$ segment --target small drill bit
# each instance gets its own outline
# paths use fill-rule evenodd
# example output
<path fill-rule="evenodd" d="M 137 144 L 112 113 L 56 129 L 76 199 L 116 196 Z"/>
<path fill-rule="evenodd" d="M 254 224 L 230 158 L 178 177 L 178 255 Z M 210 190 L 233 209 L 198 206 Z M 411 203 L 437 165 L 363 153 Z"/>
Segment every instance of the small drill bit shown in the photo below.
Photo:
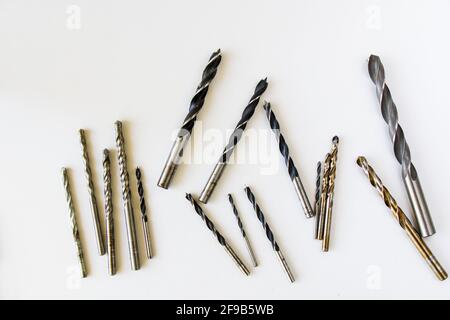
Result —
<path fill-rule="evenodd" d="M 293 183 L 298 197 L 301 203 L 304 212 L 307 218 L 310 218 L 314 216 L 314 212 L 312 208 L 306 192 L 303 185 L 301 180 L 297 169 L 290 155 L 288 146 L 283 135 L 281 134 L 280 130 L 280 126 L 278 121 L 271 107 L 270 103 L 266 101 L 263 107 L 266 113 L 267 118 L 270 126 L 276 137 L 279 147 L 279 149 L 285 161 L 288 171 L 290 177 Z"/>
<path fill-rule="evenodd" d="M 317 164 L 317 175 L 316 182 L 315 203 L 315 212 L 316 216 L 315 225 L 315 238 L 318 239 L 319 226 L 320 222 L 319 220 L 320 214 L 320 207 L 321 191 L 322 171 L 322 163 L 319 161 Z"/>
<path fill-rule="evenodd" d="M 411 204 L 413 208 L 414 216 L 420 232 L 423 237 L 427 237 L 432 235 L 436 232 L 418 176 L 417 171 L 411 161 L 411 156 L 409 146 L 406 141 L 403 130 L 398 121 L 398 113 L 397 108 L 394 102 L 389 88 L 385 82 L 385 73 L 383 64 L 378 56 L 371 55 L 368 64 L 368 69 L 370 77 L 376 87 L 376 91 L 381 107 L 382 115 L 389 128 L 389 133 L 394 145 L 394 149 L 395 157 L 402 167 L 402 176 L 408 195 Z"/>
<path fill-rule="evenodd" d="M 122 194 L 127 235 L 127 239 L 132 270 L 140 270 L 140 265 L 139 254 L 135 223 L 129 181 L 129 177 L 127 165 L 127 158 L 125 148 L 125 144 L 122 127 L 122 122 L 116 120 L 115 124 L 116 134 L 116 142 L 121 183 L 122 185 Z"/>
<path fill-rule="evenodd" d="M 103 169 L 104 191 L 105 205 L 106 227 L 106 239 L 108 259 L 108 271 L 111 276 L 116 274 L 116 263 L 115 244 L 114 221 L 113 213 L 112 190 L 111 182 L 110 161 L 109 149 L 103 149 Z"/>
<path fill-rule="evenodd" d="M 190 103 L 189 112 L 185 118 L 174 142 L 158 182 L 158 186 L 167 189 L 183 154 L 183 150 L 187 143 L 190 137 L 198 114 L 202 108 L 210 85 L 216 74 L 219 65 L 221 61 L 221 54 L 220 49 L 212 54 L 206 67 L 203 72 L 201 81 L 197 88 L 196 92 Z"/>
<path fill-rule="evenodd" d="M 83 278 L 87 277 L 87 271 L 86 264 L 84 258 L 81 241 L 78 227 L 76 217 L 71 191 L 68 174 L 68 170 L 66 168 L 62 168 L 63 183 L 65 191 L 67 204 L 68 204 L 71 225 L 73 237 L 76 246 L 77 252 L 78 261 L 81 269 L 81 274 Z"/>
<path fill-rule="evenodd" d="M 316 239 L 323 240 L 325 223 L 326 204 L 327 200 L 328 181 L 329 177 L 330 167 L 331 156 L 328 152 L 324 161 L 322 177 L 321 193 L 320 200 L 320 209 L 319 213 L 317 217 L 318 221 L 317 222 L 318 225 L 316 235 Z"/>
<path fill-rule="evenodd" d="M 105 248 L 102 233 L 100 221 L 100 217 L 97 204 L 97 200 L 95 194 L 95 189 L 93 181 L 87 145 L 85 135 L 85 131 L 82 129 L 79 130 L 80 141 L 82 148 L 82 156 L 84 164 L 84 168 L 87 184 L 89 195 L 90 205 L 93 221 L 99 255 L 105 255 Z"/>
<path fill-rule="evenodd" d="M 266 221 L 263 213 L 257 203 L 254 195 L 249 187 L 245 187 L 245 191 L 247 195 L 248 199 L 251 203 L 256 213 L 258 219 L 261 223 L 268 239 L 270 242 L 274 251 L 276 252 L 277 256 L 281 263 L 290 281 L 294 283 L 295 279 L 280 248 L 276 241 L 272 231 Z"/>
<path fill-rule="evenodd" d="M 261 96 L 267 88 L 268 84 L 267 79 L 260 80 L 255 89 L 254 93 L 242 114 L 241 118 L 238 123 L 229 139 L 228 143 L 224 149 L 222 154 L 207 182 L 199 198 L 199 201 L 206 204 L 215 188 L 225 168 L 227 163 L 233 152 L 235 147 L 241 138 L 249 120 L 250 120 L 254 113 Z"/>
<path fill-rule="evenodd" d="M 197 214 L 202 218 L 209 230 L 214 234 L 218 241 L 225 249 L 230 256 L 235 262 L 238 267 L 245 275 L 249 275 L 251 273 L 239 257 L 232 248 L 227 242 L 220 232 L 216 229 L 214 224 L 206 215 L 203 210 L 200 206 L 194 199 L 191 194 L 186 193 L 186 198 L 192 205 Z"/>
<path fill-rule="evenodd" d="M 252 260 L 254 267 L 258 266 L 257 260 L 249 240 L 242 221 L 239 215 L 239 213 L 234 203 L 233 198 L 231 194 L 228 194 L 228 199 L 232 208 L 233 212 L 235 216 L 242 235 L 246 243 L 247 248 L 250 256 Z"/>
<path fill-rule="evenodd" d="M 447 273 L 440 264 L 412 224 L 408 218 L 397 204 L 396 200 L 392 197 L 388 189 L 384 186 L 382 181 L 376 174 L 373 168 L 368 163 L 366 158 L 359 156 L 356 163 L 361 167 L 368 178 L 371 184 L 378 192 L 383 199 L 385 204 L 391 211 L 394 216 L 399 223 L 400 227 L 404 230 L 419 252 L 426 261 L 440 281 L 447 279 Z"/>
<path fill-rule="evenodd" d="M 137 167 L 135 171 L 137 181 L 137 185 L 140 203 L 141 216 L 143 231 L 145 242 L 146 254 L 148 259 L 151 259 L 153 257 L 152 250 L 150 233 L 149 228 L 149 224 L 144 195 L 144 190 L 142 180 L 142 175 L 141 171 L 139 167 Z"/>

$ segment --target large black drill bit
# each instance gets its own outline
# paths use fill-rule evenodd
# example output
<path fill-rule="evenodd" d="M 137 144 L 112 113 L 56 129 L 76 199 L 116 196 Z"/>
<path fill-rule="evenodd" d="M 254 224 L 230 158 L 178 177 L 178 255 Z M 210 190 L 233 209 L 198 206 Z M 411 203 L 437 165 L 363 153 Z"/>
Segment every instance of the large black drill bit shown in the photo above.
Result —
<path fill-rule="evenodd" d="M 191 135 L 198 114 L 203 106 L 208 89 L 217 72 L 217 69 L 221 61 L 221 54 L 220 49 L 212 54 L 206 67 L 203 72 L 201 81 L 197 88 L 196 92 L 190 103 L 189 111 L 183 122 L 183 123 L 172 146 L 171 150 L 164 167 L 158 182 L 158 186 L 167 189 L 183 154 L 183 150 L 187 143 Z"/>
<path fill-rule="evenodd" d="M 199 198 L 199 201 L 206 204 L 215 188 L 225 168 L 227 163 L 233 152 L 235 147 L 241 138 L 249 120 L 251 119 L 259 102 L 261 96 L 267 88 L 268 84 L 267 79 L 260 80 L 256 87 L 254 92 L 248 104 L 244 110 L 241 117 L 229 139 L 228 143 L 224 149 L 222 154 L 207 182 Z"/>
<path fill-rule="evenodd" d="M 149 224 L 146 206 L 144 194 L 144 189 L 142 181 L 142 175 L 141 171 L 138 166 L 135 171 L 136 178 L 137 182 L 137 187 L 139 198 L 141 215 L 142 225 L 145 243 L 146 253 L 148 259 L 151 259 L 153 255 L 152 253 L 151 238 L 149 228 Z"/>

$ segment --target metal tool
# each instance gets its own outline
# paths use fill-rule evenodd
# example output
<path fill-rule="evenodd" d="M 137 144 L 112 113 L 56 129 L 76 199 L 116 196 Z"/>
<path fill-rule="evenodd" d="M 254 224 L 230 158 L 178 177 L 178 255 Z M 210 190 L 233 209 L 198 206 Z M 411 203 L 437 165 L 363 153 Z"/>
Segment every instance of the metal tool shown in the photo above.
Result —
<path fill-rule="evenodd" d="M 272 247 L 275 252 L 285 271 L 291 282 L 296 281 L 280 248 L 276 241 L 272 231 L 266 220 L 264 215 L 256 201 L 255 197 L 250 188 L 248 186 L 244 189 L 247 195 L 248 199 L 251 203 L 256 213 L 257 217 L 261 223 L 268 239 L 271 243 Z"/>
<path fill-rule="evenodd" d="M 142 180 L 142 175 L 141 171 L 138 166 L 135 171 L 137 182 L 137 188 L 139 196 L 140 203 L 141 217 L 143 231 L 145 242 L 146 254 L 148 259 L 151 259 L 153 256 L 152 251 L 151 238 L 149 228 L 149 224 L 144 194 L 144 190 Z"/>
<path fill-rule="evenodd" d="M 418 176 L 417 172 L 414 166 L 411 162 L 411 157 L 410 150 L 405 138 L 403 130 L 398 121 L 398 113 L 397 108 L 394 102 L 389 88 L 385 82 L 385 73 L 383 64 L 378 56 L 371 55 L 368 64 L 368 69 L 371 79 L 376 86 L 376 90 L 377 96 L 380 102 L 382 115 L 389 128 L 389 133 L 394 145 L 394 151 L 396 159 L 402 166 L 402 176 L 408 195 L 411 204 L 413 208 L 414 215 L 419 231 L 424 238 L 432 235 L 436 232 Z"/>
<path fill-rule="evenodd" d="M 78 261 L 80 266 L 81 274 L 83 278 L 87 277 L 87 273 L 88 274 L 83 252 L 82 247 L 79 231 L 76 218 L 75 210 L 72 197 L 71 191 L 68 174 L 68 170 L 66 168 L 62 168 L 63 185 L 65 190 L 66 199 L 68 206 L 72 232 L 73 238 L 76 246 L 77 252 Z"/>
<path fill-rule="evenodd" d="M 132 270 L 140 270 L 140 265 L 139 254 L 134 215 L 131 192 L 130 193 L 129 177 L 127 165 L 127 158 L 125 148 L 125 143 L 122 126 L 122 122 L 116 120 L 115 124 L 116 136 L 116 142 L 121 183 L 122 187 L 122 194 L 124 210 L 126 230 L 127 230 L 127 239 Z"/>
<path fill-rule="evenodd" d="M 315 224 L 315 239 L 318 239 L 319 226 L 320 220 L 319 222 L 320 212 L 320 203 L 321 195 L 322 167 L 322 163 L 319 161 L 317 164 L 316 188 L 315 197 L 315 213 L 316 217 Z"/>
<path fill-rule="evenodd" d="M 320 200 L 320 209 L 319 213 L 317 217 L 317 226 L 316 239 L 323 240 L 325 224 L 326 205 L 327 199 L 328 181 L 329 177 L 330 167 L 331 156 L 328 152 L 324 161 L 322 177 L 321 193 Z"/>
<path fill-rule="evenodd" d="M 206 67 L 203 72 L 201 81 L 197 88 L 196 92 L 190 103 L 189 111 L 183 122 L 182 126 L 179 130 L 168 157 L 158 182 L 158 186 L 167 189 L 178 165 L 180 163 L 184 148 L 186 145 L 191 135 L 198 113 L 202 109 L 207 92 L 210 85 L 216 74 L 219 65 L 221 61 L 221 54 L 220 49 L 212 54 Z"/>
<path fill-rule="evenodd" d="M 391 211 L 394 216 L 404 230 L 419 252 L 426 261 L 439 280 L 443 281 L 448 277 L 447 273 L 440 264 L 412 224 L 408 218 L 397 204 L 395 200 L 391 195 L 388 189 L 384 186 L 382 181 L 376 174 L 373 168 L 367 162 L 366 158 L 359 156 L 356 163 L 361 167 L 368 178 L 371 184 L 378 192 L 383 199 L 385 204 Z"/>
<path fill-rule="evenodd" d="M 257 260 L 249 240 L 242 221 L 239 215 L 239 213 L 234 203 L 233 198 L 231 194 L 228 194 L 228 199 L 232 208 L 234 214 L 236 218 L 239 228 L 244 239 L 245 240 L 248 251 L 253 263 L 254 267 L 258 266 Z"/>
<path fill-rule="evenodd" d="M 103 170 L 104 192 L 105 209 L 106 223 L 106 244 L 108 259 L 108 271 L 111 276 L 116 274 L 116 258 L 115 241 L 114 220 L 113 213 L 112 190 L 111 182 L 110 159 L 109 150 L 104 148 L 103 153 Z"/>
<path fill-rule="evenodd" d="M 207 182 L 199 198 L 199 201 L 206 204 L 215 188 L 225 168 L 227 163 L 233 152 L 235 147 L 241 138 L 249 120 L 250 120 L 254 113 L 261 96 L 267 88 L 268 84 L 267 79 L 260 80 L 255 89 L 254 93 L 242 114 L 241 118 L 238 123 L 229 139 L 228 143 L 224 149 L 222 154 Z"/>
<path fill-rule="evenodd" d="M 275 136 L 279 146 L 279 149 L 285 161 L 288 171 L 291 180 L 292 180 L 295 190 L 300 201 L 304 212 L 307 218 L 310 218 L 314 216 L 314 212 L 312 208 L 306 192 L 303 185 L 301 180 L 297 169 L 290 155 L 288 146 L 283 135 L 281 134 L 280 130 L 280 126 L 278 121 L 273 111 L 269 102 L 265 101 L 263 107 L 265 111 L 269 124 Z"/>
<path fill-rule="evenodd" d="M 87 145 L 85 135 L 85 131 L 82 129 L 79 130 L 80 141 L 82 149 L 82 156 L 84 164 L 84 169 L 87 182 L 88 191 L 89 195 L 90 205 L 93 221 L 95 234 L 96 238 L 99 255 L 105 255 L 105 248 L 102 233 L 100 219 L 95 191 L 90 164 Z"/>
<path fill-rule="evenodd" d="M 186 198 L 192 205 L 197 214 L 201 217 L 210 231 L 214 234 L 218 241 L 223 247 L 235 262 L 238 267 L 245 275 L 249 275 L 250 273 L 249 269 L 245 265 L 229 244 L 227 242 L 220 232 L 216 229 L 214 224 L 206 215 L 203 210 L 200 206 L 194 199 L 191 194 L 186 193 Z"/>

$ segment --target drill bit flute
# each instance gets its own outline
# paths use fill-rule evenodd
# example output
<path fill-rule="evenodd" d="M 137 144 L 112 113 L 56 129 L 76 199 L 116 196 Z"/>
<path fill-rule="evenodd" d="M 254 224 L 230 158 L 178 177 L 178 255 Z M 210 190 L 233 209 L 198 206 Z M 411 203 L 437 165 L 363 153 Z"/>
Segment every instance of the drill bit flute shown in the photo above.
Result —
<path fill-rule="evenodd" d="M 182 126 L 179 130 L 168 157 L 158 182 L 158 186 L 167 189 L 183 154 L 183 150 L 191 135 L 198 113 L 202 109 L 207 92 L 211 82 L 214 78 L 221 60 L 220 49 L 212 54 L 206 67 L 203 72 L 201 81 L 197 88 L 196 92 L 190 103 L 189 111 L 183 122 Z"/>
<path fill-rule="evenodd" d="M 431 236 L 435 233 L 435 229 L 418 176 L 417 172 L 411 161 L 411 157 L 410 150 L 405 138 L 403 130 L 398 121 L 398 112 L 390 91 L 385 82 L 385 73 L 383 64 L 378 56 L 371 55 L 368 64 L 368 70 L 371 79 L 376 86 L 376 91 L 381 107 L 382 116 L 389 127 L 389 133 L 394 145 L 394 149 L 395 157 L 402 167 L 402 176 L 408 195 L 411 204 L 413 208 L 414 216 L 420 232 L 423 237 Z"/>
<path fill-rule="evenodd" d="M 214 234 L 218 241 L 223 247 L 234 261 L 238 267 L 245 275 L 249 275 L 250 273 L 248 269 L 239 257 L 232 248 L 227 242 L 220 232 L 216 229 L 214 224 L 206 215 L 203 210 L 200 206 L 194 199 L 191 194 L 186 193 L 186 198 L 192 205 L 197 214 L 202 218 L 209 230 Z"/>
<path fill-rule="evenodd" d="M 408 236 L 422 256 L 426 261 L 437 277 L 441 281 L 447 279 L 447 274 L 436 258 L 434 256 L 412 224 L 402 210 L 397 204 L 395 200 L 391 195 L 388 189 L 384 186 L 382 181 L 376 174 L 373 168 L 368 163 L 365 157 L 358 157 L 357 163 L 363 170 L 366 176 L 368 177 L 371 184 L 375 188 L 383 199 L 385 204 L 391 211 L 394 216 L 399 223 L 400 227 L 404 229 Z"/>
<path fill-rule="evenodd" d="M 229 139 L 229 141 L 224 150 L 220 158 L 208 180 L 199 198 L 199 201 L 206 204 L 215 188 L 233 152 L 235 147 L 241 138 L 249 120 L 250 120 L 254 113 L 262 94 L 264 93 L 268 86 L 267 79 L 264 79 L 259 81 L 249 102 L 242 114 L 241 118 L 238 123 Z"/>
<path fill-rule="evenodd" d="M 316 217 L 315 224 L 315 239 L 318 239 L 319 226 L 320 206 L 321 195 L 321 191 L 322 183 L 321 185 L 322 175 L 322 163 L 319 161 L 317 164 L 317 173 L 316 182 L 315 203 L 315 213 Z"/>
<path fill-rule="evenodd" d="M 328 153 L 325 158 L 324 163 L 322 177 L 319 211 L 316 216 L 316 227 L 315 238 L 319 240 L 323 240 L 324 231 L 324 227 L 326 207 L 327 197 L 328 183 L 330 168 L 331 155 Z"/>
<path fill-rule="evenodd" d="M 137 167 L 135 171 L 137 181 L 138 195 L 139 193 L 140 203 L 141 217 L 144 237 L 145 241 L 146 254 L 148 259 L 151 259 L 153 255 L 152 252 L 151 240 L 150 235 L 149 227 L 148 216 L 146 212 L 146 207 L 144 195 L 144 190 L 142 180 L 142 175 L 141 171 L 139 167 Z"/>
<path fill-rule="evenodd" d="M 103 154 L 103 169 L 104 191 L 105 205 L 106 227 L 106 240 L 108 259 L 108 271 L 111 276 L 116 274 L 116 262 L 115 245 L 114 222 L 113 212 L 112 193 L 111 179 L 110 164 L 110 157 L 108 149 L 104 149 Z"/>

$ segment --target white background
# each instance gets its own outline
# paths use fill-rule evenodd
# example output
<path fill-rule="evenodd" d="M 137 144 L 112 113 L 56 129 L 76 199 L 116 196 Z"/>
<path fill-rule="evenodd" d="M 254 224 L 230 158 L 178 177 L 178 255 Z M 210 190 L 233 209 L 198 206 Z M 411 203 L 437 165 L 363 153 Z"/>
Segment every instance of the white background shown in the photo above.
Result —
<path fill-rule="evenodd" d="M 173 1 L 38 1 L 0 0 L 0 107 L 1 113 L 0 298 L 141 298 L 145 299 L 174 298 L 300 299 L 323 298 L 449 298 L 450 283 L 437 281 L 354 161 L 358 155 L 365 154 L 405 211 L 411 212 L 387 131 L 375 95 L 375 89 L 367 73 L 367 58 L 372 52 L 381 55 L 386 74 L 438 232 L 426 241 L 444 266 L 450 267 L 448 201 L 450 173 L 445 166 L 449 156 L 448 139 L 450 47 L 448 40 L 450 1 Z M 193 141 L 197 148 L 207 145 L 222 149 L 228 131 L 234 127 L 259 78 L 267 76 L 270 84 L 264 97 L 271 100 L 307 190 L 313 196 L 316 163 L 329 149 L 332 135 L 338 134 L 341 139 L 336 186 L 331 252 L 322 254 L 319 243 L 312 238 L 313 220 L 306 220 L 274 143 L 271 148 L 277 171 L 262 175 L 260 163 L 246 163 L 228 167 L 206 210 L 249 266 L 250 261 L 225 195 L 232 191 L 261 265 L 246 279 L 218 244 L 184 198 L 184 192 L 199 194 L 213 167 L 212 162 L 180 166 L 169 192 L 155 186 L 171 144 L 171 136 L 181 123 L 210 53 L 221 47 L 224 56 L 200 117 L 204 133 L 215 128 L 223 138 L 207 142 L 197 135 Z M 116 165 L 114 160 L 114 201 L 119 243 L 119 274 L 113 278 L 107 275 L 106 258 L 97 255 L 77 132 L 78 128 L 87 128 L 98 196 L 102 201 L 101 149 L 114 147 L 113 122 L 119 118 L 124 121 L 131 170 L 138 164 L 143 168 L 156 254 L 155 260 L 145 262 L 140 224 L 137 218 L 143 268 L 137 272 L 130 271 Z M 80 281 L 59 167 L 69 166 L 90 276 Z M 241 188 L 246 184 L 251 185 L 298 280 L 295 284 L 288 283 Z M 268 125 L 261 107 L 248 126 L 266 132 Z M 236 149 L 237 154 L 245 152 L 243 145 Z"/>

